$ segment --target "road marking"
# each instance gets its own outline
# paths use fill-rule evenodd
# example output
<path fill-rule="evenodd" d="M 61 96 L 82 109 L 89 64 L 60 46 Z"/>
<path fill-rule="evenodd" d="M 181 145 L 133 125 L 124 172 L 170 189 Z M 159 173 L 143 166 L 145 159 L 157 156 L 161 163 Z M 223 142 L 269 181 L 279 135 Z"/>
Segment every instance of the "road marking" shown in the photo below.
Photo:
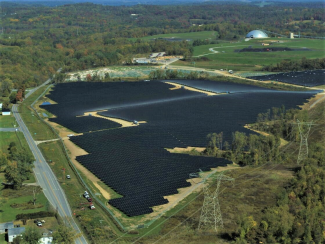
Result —
<path fill-rule="evenodd" d="M 39 163 L 43 163 L 40 157 L 39 152 L 41 155 L 41 153 L 35 144 L 35 142 L 31 136 L 27 127 L 21 119 L 21 118 L 17 111 L 18 111 L 16 105 L 13 110 L 15 111 L 16 110 L 15 116 L 16 120 L 22 129 L 24 136 L 28 143 L 35 158 Z M 74 222 L 75 226 L 72 224 L 69 218 L 69 215 L 65 212 L 52 187 L 44 171 L 43 172 L 44 176 L 48 183 L 52 191 L 54 196 L 62 211 L 64 216 L 68 218 L 67 219 L 70 225 L 74 230 L 78 231 L 80 231 L 76 233 L 82 233 L 77 224 L 77 223 Z M 77 240 L 81 243 L 83 243 L 80 236 L 75 239 Z M 37 174 L 40 175 L 40 173 L 35 173 L 36 179 L 37 177 L 38 182 L 41 182 L 37 175 Z M 66 202 L 67 201 L 64 195 L 64 193 L 62 193 L 63 198 Z M 70 208 L 68 204 L 67 205 L 68 210 L 70 210 Z M 42 170 L 39 168 L 37 168 L 37 170 Z M 54 180 L 52 179 L 53 184 L 54 184 Z M 76 225 L 77 229 L 74 228 Z M 42 190 L 48 190 L 46 189 L 42 188 L 44 189 Z M 52 204 L 55 205 L 55 202 Z M 24 130 L 26 130 L 25 132 L 24 134 Z M 51 202 L 49 198 L 49 202 Z M 72 218 L 72 214 L 71 212 L 71 216 Z M 85 238 L 86 244 L 87 242 Z M 55 189 L 58 190 L 60 189 Z"/>
<path fill-rule="evenodd" d="M 46 172 L 43 172 L 44 176 L 46 179 L 49 185 L 53 192 L 53 194 L 57 201 L 59 205 L 59 206 L 63 212 L 65 216 L 66 216 L 68 221 L 73 229 L 75 229 L 71 222 L 70 221 L 69 217 L 64 210 L 54 191 L 45 173 Z M 77 228 L 81 234 L 82 234 L 82 233 L 79 228 L 77 224 L 75 223 L 77 227 Z M 81 242 L 80 237 L 76 238 L 82 243 L 82 240 Z"/>

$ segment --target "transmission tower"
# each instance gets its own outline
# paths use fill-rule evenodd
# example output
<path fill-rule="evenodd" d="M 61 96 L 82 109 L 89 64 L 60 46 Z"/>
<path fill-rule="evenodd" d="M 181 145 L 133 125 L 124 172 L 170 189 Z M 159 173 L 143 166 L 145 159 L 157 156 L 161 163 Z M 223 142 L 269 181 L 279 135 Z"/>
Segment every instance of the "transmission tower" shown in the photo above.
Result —
<path fill-rule="evenodd" d="M 297 123 L 299 130 L 301 140 L 300 145 L 299 153 L 298 156 L 297 163 L 300 164 L 300 162 L 308 157 L 308 141 L 307 141 L 311 127 L 312 125 L 316 125 L 312 122 L 300 122 L 297 118 Z"/>
<path fill-rule="evenodd" d="M 235 180 L 234 179 L 224 175 L 222 173 L 217 176 L 217 187 L 215 191 L 211 193 L 205 179 L 203 183 L 204 185 L 203 192 L 204 190 L 204 200 L 203 204 L 199 223 L 198 230 L 201 230 L 206 228 L 209 229 L 213 226 L 216 232 L 218 228 L 223 228 L 223 223 L 222 216 L 219 203 L 219 198 L 218 200 L 220 185 L 222 180 L 231 181 Z"/>

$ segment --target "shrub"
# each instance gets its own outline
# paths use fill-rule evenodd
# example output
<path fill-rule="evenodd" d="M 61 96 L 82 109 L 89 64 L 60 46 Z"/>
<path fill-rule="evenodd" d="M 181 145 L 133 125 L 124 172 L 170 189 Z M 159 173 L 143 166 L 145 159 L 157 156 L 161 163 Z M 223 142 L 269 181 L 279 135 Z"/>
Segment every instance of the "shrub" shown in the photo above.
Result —
<path fill-rule="evenodd" d="M 16 220 L 23 219 L 33 219 L 47 217 L 51 217 L 55 216 L 55 213 L 53 212 L 45 211 L 41 211 L 39 212 L 23 214 L 20 214 L 16 215 Z"/>

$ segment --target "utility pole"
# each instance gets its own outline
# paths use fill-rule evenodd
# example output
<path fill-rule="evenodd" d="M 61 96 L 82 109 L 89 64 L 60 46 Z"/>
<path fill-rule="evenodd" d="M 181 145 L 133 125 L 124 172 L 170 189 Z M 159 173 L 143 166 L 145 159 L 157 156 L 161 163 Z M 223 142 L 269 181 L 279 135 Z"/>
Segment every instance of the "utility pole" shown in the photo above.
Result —
<path fill-rule="evenodd" d="M 220 209 L 219 198 L 218 200 L 220 185 L 222 180 L 229 181 L 233 181 L 234 179 L 230 177 L 223 175 L 222 171 L 217 177 L 217 187 L 215 191 L 211 193 L 207 184 L 206 180 L 202 183 L 204 183 L 204 189 L 203 187 L 204 195 L 204 200 L 203 204 L 199 223 L 198 230 L 209 229 L 211 229 L 211 227 L 215 227 L 214 228 L 217 233 L 218 228 L 223 228 L 223 223 L 222 214 Z"/>
<path fill-rule="evenodd" d="M 307 141 L 311 127 L 312 125 L 316 125 L 312 122 L 300 122 L 297 118 L 297 123 L 299 130 L 301 140 L 300 145 L 298 157 L 297 162 L 297 164 L 300 164 L 300 162 L 308 157 L 308 141 Z"/>

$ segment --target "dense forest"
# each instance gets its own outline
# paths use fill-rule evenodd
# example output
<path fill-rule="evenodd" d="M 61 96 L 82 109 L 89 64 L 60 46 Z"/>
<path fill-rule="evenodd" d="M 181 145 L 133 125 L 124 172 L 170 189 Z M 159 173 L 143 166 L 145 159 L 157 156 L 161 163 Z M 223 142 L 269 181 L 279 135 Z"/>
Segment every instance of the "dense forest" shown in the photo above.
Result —
<path fill-rule="evenodd" d="M 190 57 L 193 51 L 193 45 L 199 45 L 204 41 L 188 42 L 169 42 L 164 40 L 148 41 L 139 40 L 141 37 L 159 34 L 185 32 L 216 31 L 216 40 L 235 40 L 244 37 L 246 33 L 253 29 L 264 28 L 277 33 L 287 34 L 298 29 L 302 35 L 322 35 L 325 30 L 324 22 L 325 14 L 320 7 L 321 3 L 287 4 L 278 4 L 261 8 L 254 5 L 240 3 L 167 6 L 139 5 L 131 6 L 106 6 L 89 3 L 84 3 L 54 7 L 40 6 L 35 6 L 2 2 L 2 14 L 1 18 L 3 30 L 0 40 L 1 49 L 0 92 L 2 97 L 5 89 L 11 88 L 19 88 L 23 83 L 27 87 L 32 87 L 44 81 L 55 73 L 61 66 L 63 72 L 81 70 L 103 66 L 129 63 L 134 56 L 163 50 L 169 53 L 182 55 L 186 58 Z M 4 80 L 7 84 L 2 84 Z"/>

